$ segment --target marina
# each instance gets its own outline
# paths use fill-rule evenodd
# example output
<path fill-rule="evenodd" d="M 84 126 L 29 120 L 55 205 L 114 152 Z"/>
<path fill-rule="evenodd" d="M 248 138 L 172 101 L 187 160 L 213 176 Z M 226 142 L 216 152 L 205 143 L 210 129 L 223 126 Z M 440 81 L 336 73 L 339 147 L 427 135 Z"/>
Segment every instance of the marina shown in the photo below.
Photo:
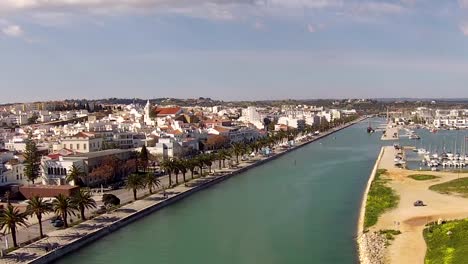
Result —
<path fill-rule="evenodd" d="M 440 130 L 437 134 L 427 129 L 420 128 L 413 130 L 405 129 L 409 135 L 417 135 L 421 139 L 416 141 L 410 136 L 400 136 L 398 143 L 401 146 L 406 146 L 404 153 L 405 153 L 405 159 L 400 159 L 398 162 L 395 156 L 395 164 L 401 164 L 403 161 L 408 169 L 417 170 L 431 170 L 435 171 L 439 170 L 452 171 L 463 171 L 467 170 L 468 158 L 467 146 L 468 132 L 461 130 Z"/>

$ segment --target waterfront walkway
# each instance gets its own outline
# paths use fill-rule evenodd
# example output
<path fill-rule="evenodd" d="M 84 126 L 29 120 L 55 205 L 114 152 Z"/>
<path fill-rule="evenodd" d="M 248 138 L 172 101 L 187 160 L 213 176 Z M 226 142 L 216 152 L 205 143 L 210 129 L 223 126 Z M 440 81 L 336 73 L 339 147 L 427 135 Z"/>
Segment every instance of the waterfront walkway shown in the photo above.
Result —
<path fill-rule="evenodd" d="M 65 254 L 74 250 L 115 230 L 132 221 L 136 220 L 138 215 L 142 216 L 146 214 L 159 209 L 190 194 L 228 178 L 237 173 L 239 173 L 275 158 L 296 148 L 328 135 L 360 121 L 358 120 L 345 126 L 339 127 L 332 130 L 317 137 L 313 137 L 310 141 L 299 143 L 296 147 L 282 151 L 278 148 L 277 153 L 270 157 L 263 157 L 259 156 L 251 160 L 239 164 L 238 168 L 232 169 L 224 169 L 216 174 L 207 177 L 199 178 L 190 181 L 185 185 L 180 185 L 172 189 L 166 190 L 168 197 L 163 197 L 160 193 L 149 196 L 120 208 L 112 212 L 104 214 L 70 228 L 66 229 L 58 230 L 48 233 L 48 237 L 25 247 L 19 249 L 9 254 L 6 258 L 1 260 L 1 263 L 46 263 L 56 259 Z"/>
<path fill-rule="evenodd" d="M 392 126 L 391 126 L 388 124 L 386 129 L 381 138 L 381 140 L 399 140 L 399 131 L 398 127 Z"/>

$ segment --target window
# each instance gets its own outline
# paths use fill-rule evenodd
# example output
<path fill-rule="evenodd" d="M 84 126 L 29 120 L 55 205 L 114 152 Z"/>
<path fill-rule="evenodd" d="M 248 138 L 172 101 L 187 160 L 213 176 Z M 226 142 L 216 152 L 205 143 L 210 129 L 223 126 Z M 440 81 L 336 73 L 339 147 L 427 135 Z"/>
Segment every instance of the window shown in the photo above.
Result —
<path fill-rule="evenodd" d="M 87 148 L 87 144 L 83 144 L 83 149 L 86 150 Z"/>
<path fill-rule="evenodd" d="M 79 150 L 80 148 L 80 144 L 77 143 L 76 145 L 76 149 Z"/>

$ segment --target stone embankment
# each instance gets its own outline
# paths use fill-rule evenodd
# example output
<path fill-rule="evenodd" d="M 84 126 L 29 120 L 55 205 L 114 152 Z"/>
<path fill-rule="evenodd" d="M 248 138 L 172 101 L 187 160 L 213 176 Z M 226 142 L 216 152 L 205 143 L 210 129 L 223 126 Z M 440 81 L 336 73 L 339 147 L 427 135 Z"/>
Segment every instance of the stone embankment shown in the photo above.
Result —
<path fill-rule="evenodd" d="M 376 232 L 368 232 L 363 234 L 358 238 L 358 242 L 360 254 L 360 260 L 361 264 L 384 264 L 385 250 L 388 241 L 384 236 Z"/>
<path fill-rule="evenodd" d="M 376 264 L 383 263 L 383 258 L 385 250 L 385 238 L 375 233 L 367 232 L 364 230 L 365 214 L 366 207 L 367 201 L 367 196 L 373 181 L 377 172 L 378 166 L 382 157 L 384 153 L 384 149 L 382 147 L 371 173 L 363 196 L 361 205 L 357 231 L 357 241 L 359 254 L 360 264 Z M 380 243 L 381 239 L 384 239 L 384 244 Z"/>

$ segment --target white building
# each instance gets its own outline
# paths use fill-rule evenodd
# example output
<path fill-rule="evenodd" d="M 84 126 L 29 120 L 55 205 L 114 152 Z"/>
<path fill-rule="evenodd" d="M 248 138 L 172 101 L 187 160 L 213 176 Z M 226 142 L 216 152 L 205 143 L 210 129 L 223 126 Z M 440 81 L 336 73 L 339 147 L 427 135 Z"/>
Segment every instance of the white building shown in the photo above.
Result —
<path fill-rule="evenodd" d="M 82 153 L 94 152 L 102 150 L 103 140 L 101 137 L 99 137 L 92 133 L 87 133 L 81 132 L 72 136 L 66 137 L 61 140 L 62 148 L 72 150 L 77 152 Z"/>
<path fill-rule="evenodd" d="M 144 113 L 144 124 L 148 126 L 154 126 L 154 122 L 151 118 L 151 116 L 150 112 L 152 111 L 152 107 L 149 100 L 148 99 L 146 106 L 145 104 Z"/>

